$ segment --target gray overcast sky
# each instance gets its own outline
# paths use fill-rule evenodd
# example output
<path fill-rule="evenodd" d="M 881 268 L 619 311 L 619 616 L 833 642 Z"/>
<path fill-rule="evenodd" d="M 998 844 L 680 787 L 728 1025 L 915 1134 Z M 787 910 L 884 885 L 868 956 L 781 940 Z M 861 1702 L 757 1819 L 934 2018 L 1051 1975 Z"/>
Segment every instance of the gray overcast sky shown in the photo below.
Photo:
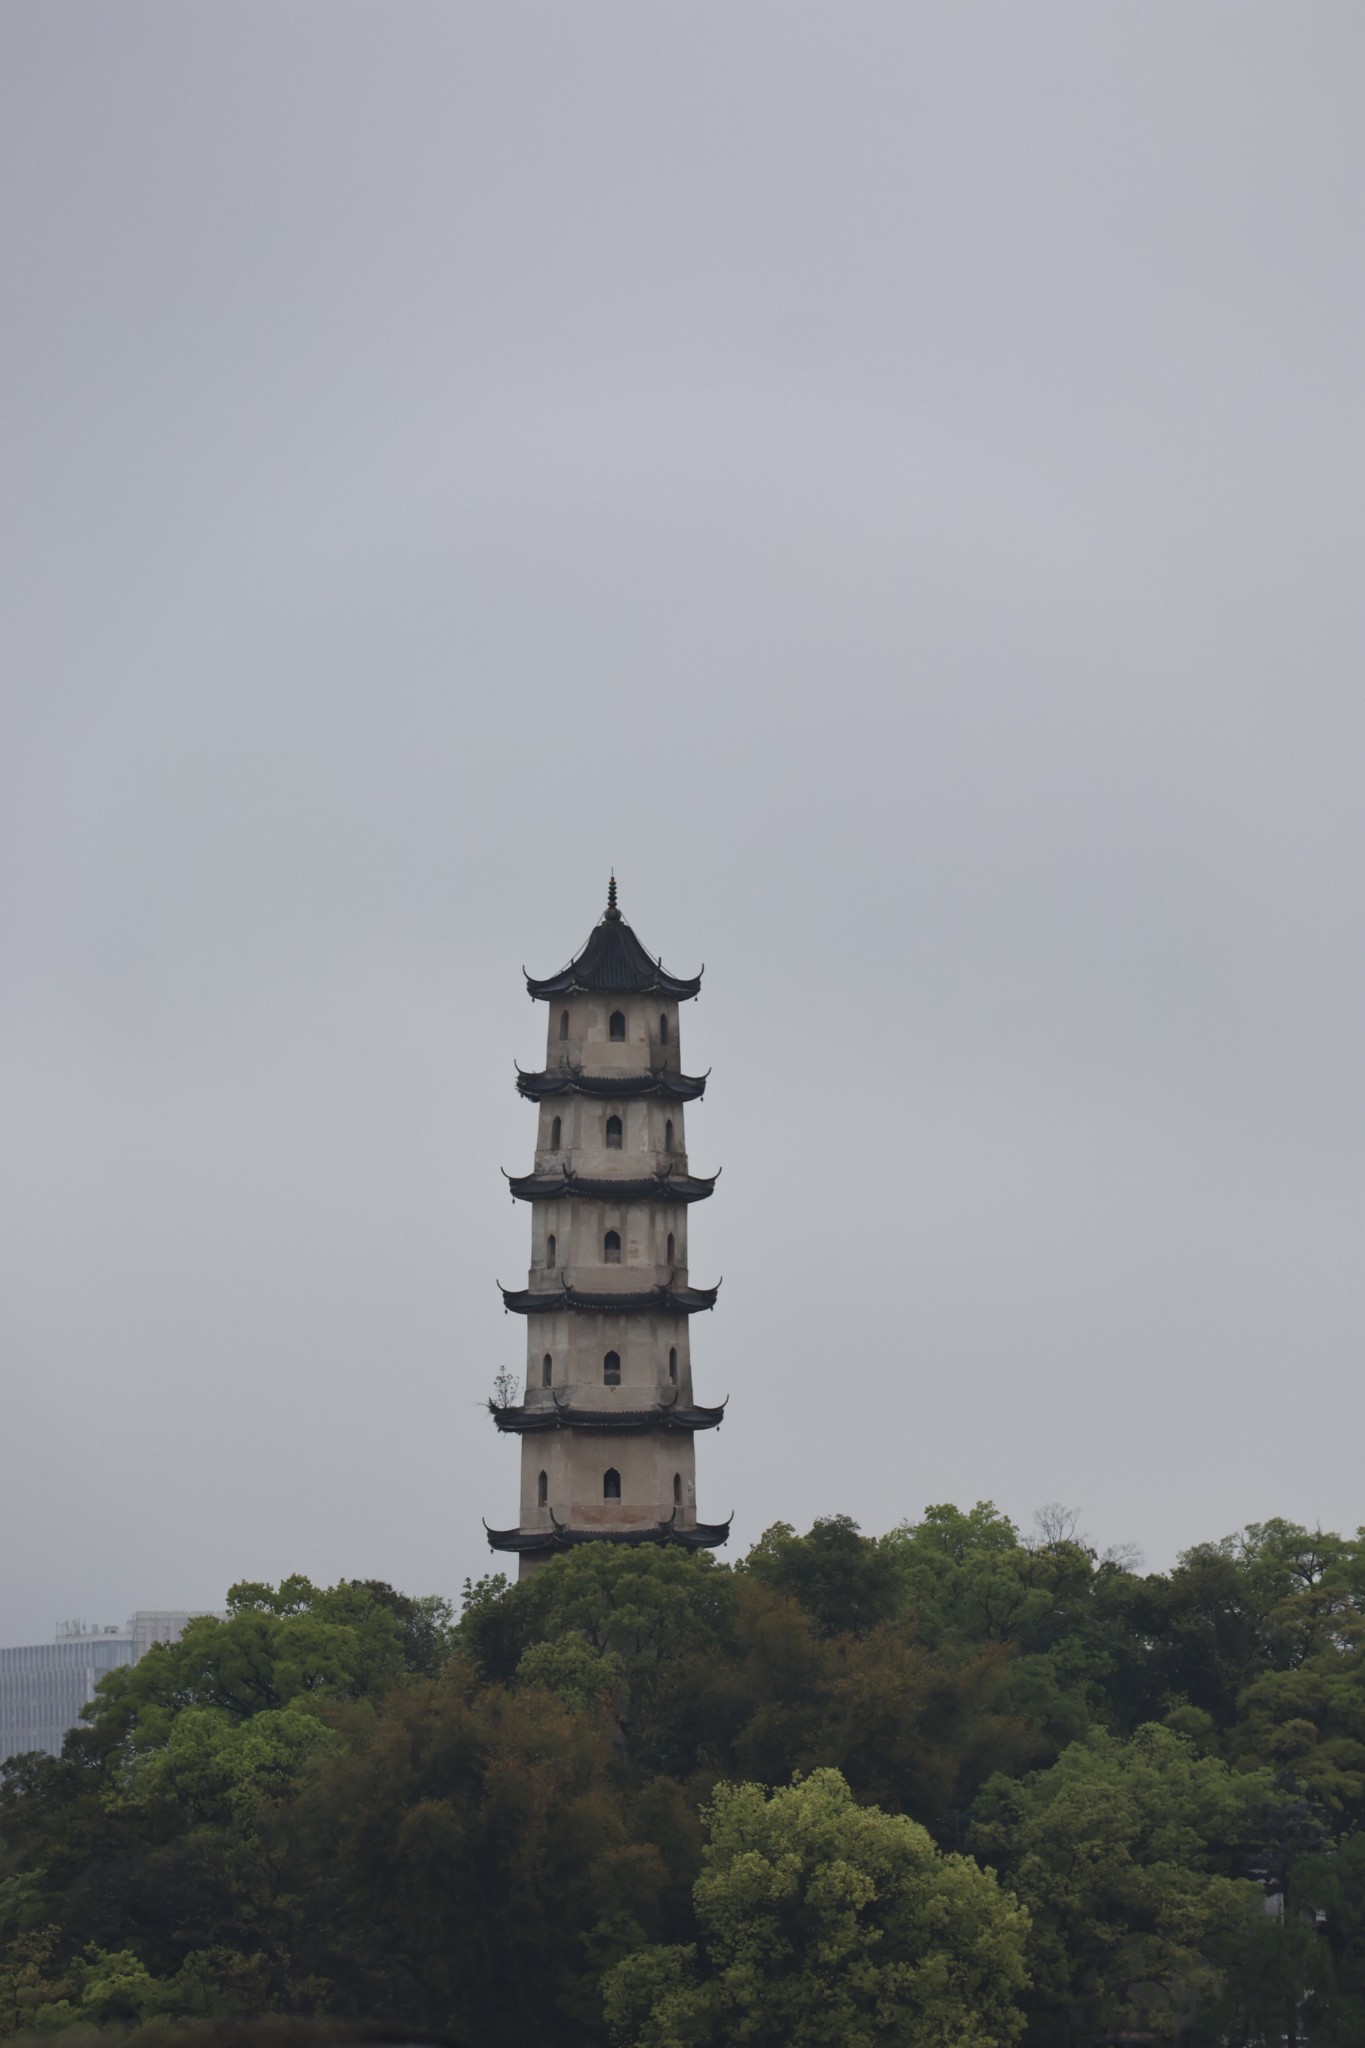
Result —
<path fill-rule="evenodd" d="M 713 1083 L 688 1127 L 693 1167 L 725 1176 L 693 1224 L 693 1278 L 726 1285 L 693 1334 L 698 1398 L 734 1397 L 724 1430 L 700 1444 L 699 1506 L 749 1544 L 768 1522 L 846 1510 L 875 1532 L 940 1500 L 1075 1504 L 1096 1542 L 1137 1542 L 1151 1562 L 1270 1514 L 1354 1528 L 1362 1503 L 1362 543 L 1365 11 L 1344 4 L 409 4 L 10 4 L 0 20 L 0 200 L 4 231 L 3 564 L 0 1642 L 46 1637 L 58 1617 L 217 1601 L 236 1576 L 376 1575 L 427 1592 L 489 1568 L 479 1520 L 514 1519 L 517 1459 L 480 1411 L 496 1369 L 523 1365 L 524 1323 L 503 1317 L 494 1282 L 524 1276 L 530 1228 L 498 1174 L 529 1166 L 534 1115 L 512 1092 L 513 1059 L 540 1064 L 545 1020 L 519 979 L 561 965 L 597 918 L 614 861 L 627 917 L 675 971 L 708 970 L 682 1051 Z"/>

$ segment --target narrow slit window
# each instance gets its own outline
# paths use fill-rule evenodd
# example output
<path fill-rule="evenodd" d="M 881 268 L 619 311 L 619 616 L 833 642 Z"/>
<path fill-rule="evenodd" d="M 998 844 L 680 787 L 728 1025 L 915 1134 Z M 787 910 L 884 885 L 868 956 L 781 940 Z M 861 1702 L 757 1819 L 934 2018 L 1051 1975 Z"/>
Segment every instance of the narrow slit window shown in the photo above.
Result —
<path fill-rule="evenodd" d="M 603 1500 L 621 1500 L 621 1480 L 619 1472 L 614 1468 L 608 1468 L 604 1474 L 603 1485 Z"/>
<path fill-rule="evenodd" d="M 659 1028 L 659 1041 L 661 1045 L 669 1044 L 670 1033 L 669 1020 L 667 1014 L 661 1014 Z"/>
<path fill-rule="evenodd" d="M 537 1501 L 539 1506 L 544 1507 L 548 1502 L 548 1478 L 545 1470 L 541 1470 L 538 1477 L 537 1490 Z"/>
<path fill-rule="evenodd" d="M 561 1041 L 567 1041 L 569 1037 L 569 1010 L 563 1010 L 560 1015 L 558 1036 Z"/>
<path fill-rule="evenodd" d="M 621 1243 L 620 1234 L 614 1230 L 610 1230 L 605 1233 L 604 1244 L 604 1263 L 620 1264 L 621 1260 Z"/>
<path fill-rule="evenodd" d="M 673 1500 L 675 1507 L 682 1505 L 682 1485 L 680 1473 L 675 1473 L 673 1477 Z"/>
<path fill-rule="evenodd" d="M 611 1013 L 609 1021 L 609 1038 L 613 1041 L 624 1041 L 626 1037 L 626 1022 L 624 1014 L 618 1010 Z"/>
<path fill-rule="evenodd" d="M 545 1353 L 542 1362 L 542 1385 L 547 1388 L 553 1385 L 553 1363 L 551 1354 Z"/>
<path fill-rule="evenodd" d="M 562 1124 L 560 1115 L 556 1115 L 552 1120 L 550 1138 L 550 1149 L 557 1152 L 561 1147 Z"/>
<path fill-rule="evenodd" d="M 678 1379 L 678 1356 L 676 1347 L 670 1347 L 668 1359 L 668 1370 L 670 1383 L 677 1384 Z"/>
<path fill-rule="evenodd" d="M 607 1117 L 605 1129 L 605 1144 L 607 1149 L 623 1149 L 623 1122 L 619 1115 L 614 1114 Z"/>
<path fill-rule="evenodd" d="M 604 1383 L 608 1385 L 619 1385 L 621 1381 L 621 1361 L 618 1353 L 613 1350 L 604 1355 L 603 1370 Z"/>
<path fill-rule="evenodd" d="M 665 1125 L 665 1151 L 671 1155 L 674 1150 L 674 1125 L 672 1119 L 667 1119 Z"/>
<path fill-rule="evenodd" d="M 666 1263 L 671 1267 L 675 1262 L 675 1238 L 674 1233 L 670 1232 L 667 1237 L 666 1246 Z"/>
<path fill-rule="evenodd" d="M 546 1269 L 554 1269 L 556 1265 L 557 1243 L 555 1235 L 551 1234 L 547 1237 L 546 1246 Z"/>

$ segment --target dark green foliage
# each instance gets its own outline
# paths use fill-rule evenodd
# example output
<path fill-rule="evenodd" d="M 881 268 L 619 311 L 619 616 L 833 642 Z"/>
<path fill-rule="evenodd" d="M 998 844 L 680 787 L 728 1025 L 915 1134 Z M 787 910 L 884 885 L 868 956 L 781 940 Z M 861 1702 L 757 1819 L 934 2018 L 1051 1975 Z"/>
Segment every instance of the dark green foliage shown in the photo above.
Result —
<path fill-rule="evenodd" d="M 1096 1557 L 1064 1515 L 1048 1514 L 1033 1541 L 984 1503 L 967 1512 L 945 1505 L 879 1539 L 834 1516 L 802 1535 L 777 1525 L 736 1569 L 684 1552 L 584 1546 L 513 1587 L 496 1577 L 467 1588 L 463 1617 L 375 1582 L 235 1586 L 227 1613 L 110 1677 L 61 1758 L 21 1758 L 0 1773 L 0 2037 L 70 2025 L 333 2014 L 457 2030 L 496 2048 L 534 2036 L 561 2048 L 605 2042 L 601 1981 L 625 1958 L 702 1949 L 696 1985 L 711 1983 L 694 1889 L 702 1872 L 702 1809 L 726 1783 L 783 1787 L 832 1767 L 860 1804 L 926 1827 L 942 1851 L 976 1856 L 1028 1910 L 1025 2048 L 1077 2048 L 1114 2031 L 1230 2047 L 1286 2039 L 1317 2048 L 1365 2041 L 1365 1544 L 1272 1521 L 1188 1553 L 1168 1575 Z"/>
<path fill-rule="evenodd" d="M 799 1539 L 787 1524 L 777 1524 L 768 1530 L 744 1560 L 743 1569 L 797 1602 L 824 1635 L 862 1634 L 898 1613 L 901 1601 L 895 1561 L 883 1547 L 860 1538 L 858 1524 L 845 1515 L 818 1519 L 807 1537 Z"/>

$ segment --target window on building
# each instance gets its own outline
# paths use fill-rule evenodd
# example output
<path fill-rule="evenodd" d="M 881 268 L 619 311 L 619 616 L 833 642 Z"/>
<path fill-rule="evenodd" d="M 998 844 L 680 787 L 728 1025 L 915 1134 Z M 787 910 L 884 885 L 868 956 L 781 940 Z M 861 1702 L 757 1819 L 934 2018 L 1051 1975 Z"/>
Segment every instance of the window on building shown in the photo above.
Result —
<path fill-rule="evenodd" d="M 678 1356 L 676 1347 L 670 1347 L 668 1359 L 668 1369 L 670 1382 L 676 1385 L 678 1378 Z"/>
<path fill-rule="evenodd" d="M 608 1468 L 604 1474 L 603 1485 L 603 1500 L 621 1500 L 621 1480 L 619 1472 L 614 1468 Z"/>
<path fill-rule="evenodd" d="M 621 1263 L 621 1242 L 619 1233 L 614 1230 L 610 1230 L 605 1233 L 604 1244 L 604 1263 Z"/>
<path fill-rule="evenodd" d="M 675 1507 L 682 1504 L 682 1485 L 680 1473 L 675 1473 L 673 1477 L 673 1500 Z"/>
<path fill-rule="evenodd" d="M 667 1014 L 660 1014 L 659 1041 L 661 1045 L 667 1045 L 669 1041 L 669 1020 Z"/>
<path fill-rule="evenodd" d="M 607 1117 L 605 1129 L 605 1144 L 607 1149 L 622 1149 L 623 1141 L 623 1127 L 622 1118 L 618 1115 L 614 1114 Z"/>
<path fill-rule="evenodd" d="M 546 1471 L 541 1470 L 538 1477 L 537 1490 L 537 1500 L 539 1506 L 546 1506 L 548 1501 L 548 1480 Z"/>
<path fill-rule="evenodd" d="M 608 1385 L 619 1385 L 621 1378 L 621 1361 L 618 1353 L 613 1350 L 605 1354 L 603 1362 L 604 1383 Z"/>
<path fill-rule="evenodd" d="M 550 1136 L 550 1149 L 556 1151 L 560 1150 L 562 1126 L 561 1117 L 557 1114 L 552 1120 Z"/>
<path fill-rule="evenodd" d="M 665 1125 L 665 1151 L 671 1155 L 674 1150 L 674 1127 L 672 1119 L 667 1119 Z"/>
<path fill-rule="evenodd" d="M 542 1386 L 551 1387 L 553 1383 L 553 1363 L 551 1354 L 547 1353 L 543 1355 L 542 1366 Z"/>
<path fill-rule="evenodd" d="M 671 1267 L 675 1262 L 675 1238 L 674 1233 L 670 1232 L 667 1237 L 666 1244 L 666 1263 Z"/>
<path fill-rule="evenodd" d="M 556 1265 L 557 1242 L 554 1234 L 550 1234 L 546 1241 L 546 1268 L 553 1269 Z"/>
<path fill-rule="evenodd" d="M 561 1012 L 559 1023 L 559 1040 L 566 1041 L 569 1037 L 569 1020 L 570 1014 L 567 1009 Z"/>
<path fill-rule="evenodd" d="M 612 1013 L 609 1020 L 609 1038 L 613 1041 L 624 1041 L 626 1036 L 626 1022 L 624 1014 L 618 1010 Z"/>

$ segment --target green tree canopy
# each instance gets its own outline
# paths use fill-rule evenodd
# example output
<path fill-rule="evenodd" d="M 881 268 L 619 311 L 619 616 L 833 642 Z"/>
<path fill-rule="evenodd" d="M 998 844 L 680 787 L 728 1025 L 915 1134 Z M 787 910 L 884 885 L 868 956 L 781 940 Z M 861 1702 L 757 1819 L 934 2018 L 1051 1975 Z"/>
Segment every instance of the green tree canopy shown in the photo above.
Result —
<path fill-rule="evenodd" d="M 897 1614 L 904 1605 L 895 1562 L 882 1545 L 860 1535 L 858 1524 L 845 1514 L 818 1519 L 806 1537 L 799 1537 L 785 1522 L 771 1526 L 745 1558 L 742 1569 L 796 1600 L 825 1634 L 860 1634 Z"/>
<path fill-rule="evenodd" d="M 490 1580 L 470 1588 L 458 1639 L 486 1679 L 545 1688 L 584 1710 L 594 1703 L 612 1714 L 618 1736 L 631 1760 L 649 1769 L 686 1773 L 710 1723 L 701 1698 L 706 1689 L 704 1668 L 734 1651 L 735 1578 L 708 1554 L 652 1546 L 637 1548 L 586 1545 L 550 1561 L 517 1586 Z"/>
<path fill-rule="evenodd" d="M 617 1964 L 605 1981 L 605 2009 L 615 2040 L 641 2048 L 716 2048 L 739 2041 L 767 2048 L 1004 2048 L 1023 2028 L 1015 2000 L 1023 1986 L 1026 1916 L 971 1859 L 940 1853 L 922 1828 L 904 1817 L 857 1805 L 840 1773 L 825 1768 L 770 1795 L 754 1784 L 722 1784 L 705 1810 L 705 1864 L 694 1888 L 699 1944 L 645 1947 Z"/>
<path fill-rule="evenodd" d="M 1221 1966 L 1239 1952 L 1264 1900 L 1259 1886 L 1243 1877 L 1256 1836 L 1256 1810 L 1273 1799 L 1269 1773 L 1237 1774 L 1171 1730 L 1154 1724 L 1124 1742 L 1098 1729 L 1068 1748 L 1053 1766 L 1021 1781 L 996 1777 L 979 1800 L 971 1842 L 978 1855 L 996 1866 L 1033 1918 L 1029 1950 L 1032 2012 L 1068 2016 L 1080 2040 L 1141 2028 L 1162 2038 L 1175 2036 L 1191 2008 L 1219 1990 Z"/>
<path fill-rule="evenodd" d="M 1030 1910 L 1027 2048 L 1090 2040 L 1104 2028 L 1189 2026 L 1189 2047 L 1290 2037 L 1313 2048 L 1357 2048 L 1365 2030 L 1365 1544 L 1274 1519 L 1189 1551 L 1170 1573 L 1142 1574 L 1077 1537 L 1073 1518 L 1046 1513 L 1030 1538 L 986 1503 L 933 1509 L 879 1538 L 833 1516 L 802 1535 L 778 1524 L 738 1569 L 680 1551 L 586 1546 L 512 1587 L 499 1576 L 470 1587 L 458 1629 L 444 1604 L 363 1580 L 321 1589 L 303 1577 L 233 1587 L 226 1614 L 108 1678 L 60 1757 L 20 1757 L 0 1769 L 0 2034 L 75 2021 L 275 2013 L 393 2015 L 422 2028 L 462 2027 L 493 2048 L 547 2031 L 560 2048 L 601 2048 L 603 1973 L 650 1953 L 613 1980 L 637 2030 L 728 2027 L 750 1966 L 780 1986 L 812 1965 L 829 1908 L 867 1985 L 909 1984 L 868 2015 L 854 1991 L 851 2025 L 918 2026 L 936 1945 L 868 1865 L 869 1895 L 845 1913 L 819 1854 L 815 1785 L 843 1784 L 857 1829 L 882 1827 L 925 1858 L 915 1897 L 980 1880 L 987 1864 Z M 812 1828 L 810 1861 L 785 1864 L 765 1834 L 798 1778 Z M 728 1911 L 742 1866 L 758 1872 L 751 1929 Z M 967 2028 L 990 2030 L 957 1976 Z M 837 2030 L 851 2010 L 831 1997 L 821 2009 Z M 763 1893 L 786 1870 L 795 1892 Z"/>

